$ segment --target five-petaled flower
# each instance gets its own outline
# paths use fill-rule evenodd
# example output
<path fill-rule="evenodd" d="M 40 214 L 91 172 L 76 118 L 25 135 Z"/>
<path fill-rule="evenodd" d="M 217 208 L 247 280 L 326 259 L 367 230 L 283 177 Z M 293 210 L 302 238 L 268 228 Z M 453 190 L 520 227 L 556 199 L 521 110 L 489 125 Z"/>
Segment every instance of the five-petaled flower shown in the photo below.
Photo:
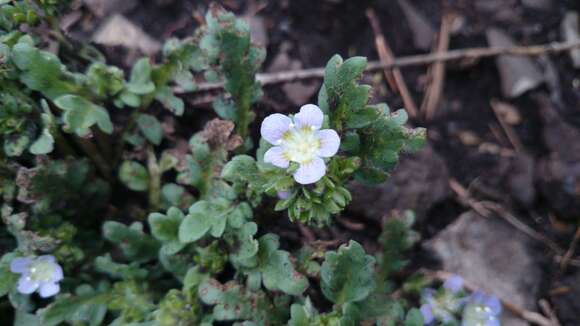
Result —
<path fill-rule="evenodd" d="M 422 297 L 423 304 L 421 305 L 420 309 L 425 325 L 431 325 L 437 320 L 446 323 L 450 323 L 455 320 L 454 316 L 461 308 L 464 302 L 457 296 L 463 288 L 464 281 L 463 278 L 457 275 L 453 275 L 444 282 L 443 286 L 444 290 L 443 291 L 439 291 L 429 288 L 423 290 Z"/>
<path fill-rule="evenodd" d="M 61 267 L 56 261 L 53 255 L 44 255 L 37 257 L 26 257 L 13 259 L 10 265 L 10 270 L 14 273 L 21 274 L 17 287 L 18 292 L 25 294 L 30 294 L 38 290 L 41 297 L 46 298 L 57 294 L 60 290 L 59 282 L 63 279 L 63 271 Z"/>
<path fill-rule="evenodd" d="M 484 293 L 480 291 L 476 291 L 469 297 L 468 302 L 464 310 L 463 315 L 462 326 L 500 326 L 501 303 L 498 298 Z"/>
<path fill-rule="evenodd" d="M 288 168 L 291 161 L 300 164 L 293 176 L 296 182 L 303 184 L 311 184 L 320 180 L 326 174 L 326 166 L 323 158 L 329 158 L 336 154 L 340 145 L 340 139 L 336 131 L 329 129 L 320 130 L 324 119 L 324 115 L 320 108 L 312 104 L 308 104 L 301 107 L 299 112 L 293 118 L 277 113 L 265 118 L 261 126 L 261 135 L 268 142 L 273 145 L 265 154 L 264 161 L 280 168 Z"/>

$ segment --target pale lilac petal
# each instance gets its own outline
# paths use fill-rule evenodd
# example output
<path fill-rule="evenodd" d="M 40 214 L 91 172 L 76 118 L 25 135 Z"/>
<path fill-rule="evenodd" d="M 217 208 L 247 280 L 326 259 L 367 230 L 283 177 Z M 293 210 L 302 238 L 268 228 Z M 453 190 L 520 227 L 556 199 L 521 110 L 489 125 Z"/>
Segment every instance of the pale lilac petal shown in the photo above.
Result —
<path fill-rule="evenodd" d="M 456 293 L 460 291 L 463 287 L 464 282 L 463 278 L 457 275 L 453 275 L 444 282 L 443 286 L 444 288 L 449 290 L 453 293 Z"/>
<path fill-rule="evenodd" d="M 288 191 L 278 191 L 277 194 L 278 198 L 284 200 L 289 198 L 291 193 Z"/>
<path fill-rule="evenodd" d="M 57 282 L 62 280 L 64 276 L 63 273 L 62 267 L 60 265 L 56 264 L 54 266 L 54 271 L 52 277 L 52 282 Z"/>
<path fill-rule="evenodd" d="M 423 317 L 424 324 L 427 325 L 433 322 L 434 321 L 434 317 L 433 312 L 431 306 L 427 304 L 423 304 L 420 308 L 420 311 Z"/>
<path fill-rule="evenodd" d="M 15 273 L 19 273 L 21 274 L 27 272 L 29 266 L 32 261 L 32 259 L 27 257 L 22 257 L 20 258 L 16 258 L 11 261 L 10 268 L 11 272 Z"/>
<path fill-rule="evenodd" d="M 491 318 L 493 319 L 486 320 L 484 325 L 487 326 L 501 326 L 500 320 L 497 318 Z"/>
<path fill-rule="evenodd" d="M 267 151 L 264 156 L 264 162 L 269 163 L 277 167 L 284 168 L 288 168 L 289 164 L 289 160 L 286 157 L 285 152 L 283 148 L 279 146 L 274 146 Z"/>
<path fill-rule="evenodd" d="M 312 104 L 308 104 L 301 107 L 299 112 L 294 117 L 294 121 L 297 128 L 308 127 L 313 127 L 316 129 L 320 129 L 322 125 L 324 117 L 323 113 L 318 106 Z"/>
<path fill-rule="evenodd" d="M 265 140 L 274 145 L 277 145 L 279 140 L 283 137 L 284 133 L 288 131 L 292 122 L 290 118 L 282 114 L 276 113 L 271 115 L 270 115 L 263 120 L 261 127 L 261 135 Z"/>
<path fill-rule="evenodd" d="M 318 155 L 322 157 L 332 157 L 337 153 L 340 146 L 340 139 L 338 135 L 335 130 L 329 129 L 321 130 L 316 133 L 320 140 L 320 147 Z"/>
<path fill-rule="evenodd" d="M 37 258 L 37 260 L 41 260 L 48 261 L 52 263 L 55 263 L 56 261 L 55 257 L 51 255 L 42 255 Z"/>
<path fill-rule="evenodd" d="M 310 162 L 305 164 L 301 164 L 297 171 L 293 175 L 296 182 L 300 183 L 305 185 L 314 183 L 318 181 L 325 175 L 326 171 L 326 167 L 324 161 L 320 158 L 315 158 Z"/>
<path fill-rule="evenodd" d="M 25 276 L 23 276 L 19 279 L 17 287 L 18 292 L 22 293 L 23 294 L 30 294 L 36 291 L 41 283 L 34 281 Z"/>
<path fill-rule="evenodd" d="M 501 303 L 499 299 L 497 297 L 493 296 L 488 296 L 485 300 L 484 305 L 488 307 L 492 312 L 494 315 L 498 315 L 501 313 L 502 309 Z"/>
<path fill-rule="evenodd" d="M 45 298 L 56 295 L 60 290 L 60 287 L 58 283 L 45 283 L 40 286 L 40 290 L 39 293 L 41 297 Z"/>

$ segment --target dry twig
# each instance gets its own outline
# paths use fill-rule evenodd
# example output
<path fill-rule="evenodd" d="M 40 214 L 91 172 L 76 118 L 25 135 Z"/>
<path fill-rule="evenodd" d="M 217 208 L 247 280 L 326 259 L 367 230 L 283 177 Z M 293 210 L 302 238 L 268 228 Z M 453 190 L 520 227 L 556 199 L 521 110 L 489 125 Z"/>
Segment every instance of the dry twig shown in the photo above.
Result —
<path fill-rule="evenodd" d="M 498 106 L 502 105 L 502 103 L 494 99 L 490 101 L 490 105 L 505 134 L 515 150 L 520 153 L 524 152 L 524 147 L 519 139 L 514 129 L 506 122 L 501 114 L 500 114 Z"/>
<path fill-rule="evenodd" d="M 416 117 L 418 112 L 417 107 L 408 89 L 400 69 L 394 68 L 391 73 L 388 69 L 384 69 L 384 73 L 387 80 L 390 81 L 391 88 L 398 91 L 402 98 L 406 109 L 410 117 Z M 375 35 L 375 44 L 382 64 L 390 64 L 394 63 L 396 59 L 394 55 L 382 33 L 377 15 L 372 8 L 368 8 L 366 13 L 372 28 Z"/>
<path fill-rule="evenodd" d="M 413 66 L 429 65 L 435 62 L 445 62 L 466 59 L 478 59 L 503 55 L 530 56 L 536 56 L 549 53 L 559 53 L 569 51 L 573 49 L 580 48 L 580 41 L 576 42 L 558 42 L 546 44 L 529 46 L 520 46 L 504 48 L 471 48 L 454 50 L 443 53 L 440 53 L 400 57 L 389 63 L 383 63 L 379 61 L 370 61 L 365 71 L 370 72 L 386 69 L 392 69 Z M 310 79 L 318 79 L 324 77 L 324 68 L 311 68 L 309 69 L 286 71 L 273 73 L 257 74 L 256 78 L 264 86 L 291 82 Z M 223 83 L 202 83 L 191 93 L 195 93 L 219 90 L 223 88 Z M 189 93 L 182 90 L 176 89 L 180 93 Z"/>
<path fill-rule="evenodd" d="M 569 248 L 566 252 L 565 254 L 560 261 L 560 270 L 564 272 L 570 261 L 573 255 L 576 250 L 578 243 L 580 239 L 580 227 L 578 227 L 575 233 Z"/>
<path fill-rule="evenodd" d="M 539 233 L 521 221 L 510 213 L 503 207 L 497 203 L 482 201 L 477 201 L 472 198 L 471 197 L 466 189 L 454 179 L 450 179 L 449 182 L 450 187 L 456 194 L 459 198 L 460 202 L 467 206 L 468 206 L 482 216 L 490 219 L 494 213 L 505 220 L 514 227 L 532 238 L 543 243 L 555 253 L 560 255 L 565 251 L 557 245 L 557 244 L 547 237 Z"/>
<path fill-rule="evenodd" d="M 516 316 L 528 322 L 542 326 L 559 326 L 553 322 L 553 321 L 538 313 L 537 312 L 529 311 L 510 302 L 502 298 L 498 298 L 502 301 L 502 306 Z M 444 271 L 438 271 L 426 270 L 422 270 L 423 274 L 429 278 L 440 281 L 440 282 L 444 282 L 455 274 Z M 477 291 L 478 287 L 466 281 L 464 283 L 464 287 L 468 290 L 472 292 Z"/>
<path fill-rule="evenodd" d="M 421 107 L 421 111 L 427 120 L 431 120 L 433 117 L 438 104 L 439 104 L 444 87 L 445 79 L 445 62 L 435 62 L 431 67 L 429 73 L 430 79 L 430 83 L 425 94 Z M 437 55 L 448 51 L 450 40 L 450 32 L 456 16 L 452 13 L 448 13 L 443 16 L 437 43 L 435 50 L 434 50 Z"/>
<path fill-rule="evenodd" d="M 552 308 L 548 301 L 544 299 L 540 299 L 542 300 L 539 300 L 539 305 L 542 310 L 546 316 L 548 316 L 552 322 L 553 326 L 561 326 L 561 325 L 554 310 Z"/>

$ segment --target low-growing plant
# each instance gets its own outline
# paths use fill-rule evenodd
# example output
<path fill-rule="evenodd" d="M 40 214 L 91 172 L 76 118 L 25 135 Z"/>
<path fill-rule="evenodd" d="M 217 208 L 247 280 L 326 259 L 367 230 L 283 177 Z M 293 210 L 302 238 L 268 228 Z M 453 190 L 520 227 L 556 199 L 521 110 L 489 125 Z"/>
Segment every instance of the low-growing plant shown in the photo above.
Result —
<path fill-rule="evenodd" d="M 0 153 L 0 190 L 3 200 L 1 215 L 5 228 L 0 231 L 1 244 L 5 252 L 0 261 L 0 313 L 14 312 L 14 325 L 215 325 L 227 322 L 236 325 L 422 325 L 429 322 L 458 323 L 461 311 L 472 320 L 494 319 L 499 313 L 489 298 L 479 295 L 466 302 L 457 291 L 425 294 L 421 298 L 401 289 L 424 286 L 422 278 L 394 281 L 392 276 L 406 265 L 405 254 L 417 240 L 411 211 L 386 219 L 376 253 L 367 253 L 361 244 L 353 240 L 330 249 L 313 242 L 295 246 L 263 227 L 263 220 L 287 216 L 292 222 L 326 228 L 351 202 L 350 181 L 378 184 L 386 180 L 402 153 L 419 150 L 425 138 L 425 129 L 405 127 L 407 116 L 404 110 L 391 111 L 386 104 L 370 104 L 371 87 L 360 83 L 367 59 L 332 57 L 327 65 L 317 104 L 307 104 L 287 116 L 276 112 L 255 125 L 253 107 L 263 92 L 255 77 L 265 57 L 265 50 L 252 44 L 247 25 L 215 4 L 209 8 L 205 24 L 191 38 L 167 41 L 158 62 L 146 57 L 136 61 L 127 77 L 122 69 L 105 63 L 94 47 L 70 43 L 54 23 L 59 12 L 67 9 L 67 1 L 0 1 L 0 137 L 4 145 Z M 189 134 L 189 142 L 171 134 L 160 116 L 181 121 L 187 108 L 177 93 L 196 90 L 195 76 L 204 76 L 207 82 L 223 82 L 224 92 L 212 104 L 219 117 L 207 122 L 202 130 Z M 53 27 L 62 47 L 83 47 L 75 56 L 45 51 L 43 35 L 21 26 Z M 250 130 L 260 129 L 260 141 L 252 141 Z M 439 304 L 438 297 L 452 298 Z"/>

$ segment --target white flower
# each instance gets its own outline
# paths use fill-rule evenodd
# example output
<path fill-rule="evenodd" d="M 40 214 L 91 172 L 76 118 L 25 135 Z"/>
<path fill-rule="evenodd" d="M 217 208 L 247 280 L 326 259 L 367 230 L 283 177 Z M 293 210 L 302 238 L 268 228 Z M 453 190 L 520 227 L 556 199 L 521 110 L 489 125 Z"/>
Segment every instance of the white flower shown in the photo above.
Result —
<path fill-rule="evenodd" d="M 326 166 L 323 158 L 329 158 L 336 154 L 340 145 L 340 139 L 336 131 L 329 129 L 320 130 L 324 117 L 323 112 L 316 105 L 308 104 L 301 107 L 299 112 L 293 118 L 277 113 L 265 118 L 261 126 L 261 134 L 264 139 L 274 146 L 265 153 L 264 161 L 280 168 L 288 168 L 290 162 L 295 162 L 299 164 L 299 168 L 293 175 L 296 182 L 303 184 L 311 184 L 320 180 L 326 174 Z"/>
<path fill-rule="evenodd" d="M 63 279 L 63 272 L 61 267 L 56 261 L 54 257 L 50 255 L 43 255 L 45 256 L 33 257 L 16 258 L 10 263 L 10 268 L 13 273 L 21 274 L 17 287 L 18 292 L 25 294 L 30 294 L 38 290 L 41 297 L 46 298 L 57 294 L 60 290 L 59 282 Z"/>

